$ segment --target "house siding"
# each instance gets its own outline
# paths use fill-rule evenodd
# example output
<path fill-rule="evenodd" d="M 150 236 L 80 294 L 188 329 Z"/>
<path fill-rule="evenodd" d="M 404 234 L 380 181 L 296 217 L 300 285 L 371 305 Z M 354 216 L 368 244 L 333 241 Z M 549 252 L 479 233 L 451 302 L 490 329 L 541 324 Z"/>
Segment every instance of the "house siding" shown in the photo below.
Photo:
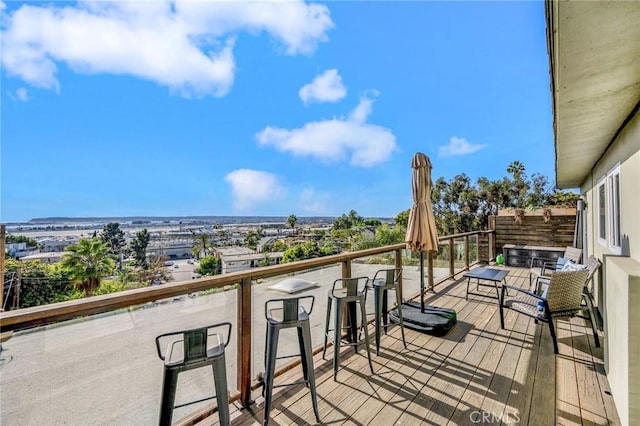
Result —
<path fill-rule="evenodd" d="M 594 291 L 597 304 L 604 321 L 604 365 L 622 425 L 640 424 L 640 369 L 638 365 L 640 350 L 640 312 L 638 308 L 640 301 L 640 115 L 636 112 L 592 169 L 581 188 L 587 203 L 585 219 L 586 235 L 585 250 L 603 261 L 602 273 L 594 281 Z M 598 184 L 609 172 L 619 166 L 620 186 L 620 225 L 621 243 L 620 254 L 611 249 L 608 243 L 604 244 L 598 239 Z M 607 225 L 607 240 L 610 231 Z M 604 221 L 608 225 L 610 217 Z"/>

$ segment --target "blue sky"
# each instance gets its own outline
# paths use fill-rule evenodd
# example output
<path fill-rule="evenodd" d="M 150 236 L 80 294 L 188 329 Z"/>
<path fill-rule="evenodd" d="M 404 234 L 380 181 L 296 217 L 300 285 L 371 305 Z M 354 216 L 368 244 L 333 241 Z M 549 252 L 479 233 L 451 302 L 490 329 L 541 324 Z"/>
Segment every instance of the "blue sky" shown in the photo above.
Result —
<path fill-rule="evenodd" d="M 471 177 L 500 178 L 514 159 L 525 163 L 527 174 L 542 173 L 555 182 L 551 107 L 543 2 L 231 2 L 85 2 L 7 2 L 2 4 L 1 151 L 2 172 L 0 221 L 23 221 L 36 217 L 219 215 L 336 216 L 354 209 L 364 217 L 391 217 L 411 206 L 411 157 L 421 151 L 431 158 L 434 179 L 465 173 Z"/>

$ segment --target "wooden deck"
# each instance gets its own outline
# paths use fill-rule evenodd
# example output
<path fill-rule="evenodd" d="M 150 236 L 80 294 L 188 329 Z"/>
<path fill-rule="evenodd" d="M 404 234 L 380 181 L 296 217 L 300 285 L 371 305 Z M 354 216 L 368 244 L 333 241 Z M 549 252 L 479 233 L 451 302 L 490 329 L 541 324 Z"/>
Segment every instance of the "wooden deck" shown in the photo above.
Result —
<path fill-rule="evenodd" d="M 465 301 L 465 279 L 460 279 L 439 285 L 436 295 L 429 295 L 428 303 L 453 308 L 458 312 L 458 324 L 446 337 L 436 337 L 406 329 L 408 349 L 403 348 L 398 326 L 392 328 L 389 335 L 383 337 L 379 357 L 372 351 L 375 374 L 370 374 L 364 349 L 355 354 L 352 348 L 345 348 L 337 383 L 333 379 L 330 354 L 324 362 L 320 354 L 314 357 L 321 424 L 386 425 L 503 424 L 542 425 L 565 424 L 620 424 L 604 372 L 602 348 L 595 348 L 589 325 L 581 318 L 557 322 L 557 330 L 560 355 L 554 356 L 548 327 L 516 313 L 508 311 L 504 330 L 500 329 L 499 311 L 495 300 L 472 296 Z M 316 424 L 308 389 L 301 385 L 275 389 L 270 425 Z M 256 403 L 246 410 L 232 409 L 232 425 L 263 424 L 263 401 L 259 390 L 254 392 Z M 527 270 L 512 268 L 507 279 L 511 285 L 528 285 Z M 301 368 L 297 367 L 276 379 L 276 384 L 292 381 L 301 376 Z M 216 425 L 219 417 L 215 414 L 198 425 Z"/>

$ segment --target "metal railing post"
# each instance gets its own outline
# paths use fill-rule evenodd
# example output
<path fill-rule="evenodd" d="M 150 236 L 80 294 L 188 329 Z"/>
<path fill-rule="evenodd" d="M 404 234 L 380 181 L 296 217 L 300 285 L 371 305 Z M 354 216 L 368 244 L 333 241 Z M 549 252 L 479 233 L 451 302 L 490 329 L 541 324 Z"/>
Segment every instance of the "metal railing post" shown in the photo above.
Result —
<path fill-rule="evenodd" d="M 469 269 L 470 262 L 470 258 L 469 247 L 470 247 L 469 242 L 469 235 L 465 235 L 465 269 Z"/>
<path fill-rule="evenodd" d="M 237 321 L 238 326 L 237 335 L 238 338 L 237 375 L 238 388 L 240 392 L 240 402 L 243 407 L 247 407 L 253 402 L 251 399 L 251 357 L 252 349 L 251 345 L 252 341 L 252 319 L 251 278 L 243 278 L 238 288 L 237 295 L 237 301 L 238 305 L 237 312 L 238 316 Z"/>
<path fill-rule="evenodd" d="M 450 278 L 454 278 L 455 272 L 454 258 L 455 254 L 454 251 L 454 244 L 455 240 L 450 238 L 449 243 L 449 258 L 450 256 L 449 263 L 449 268 Z"/>
<path fill-rule="evenodd" d="M 401 250 L 396 250 L 395 253 L 395 265 L 396 271 L 402 271 L 403 265 L 402 258 L 402 254 Z M 401 304 L 403 300 L 403 291 L 402 278 L 403 274 L 401 272 L 398 276 L 398 283 L 400 295 L 400 301 L 397 301 L 398 304 Z"/>
<path fill-rule="evenodd" d="M 429 251 L 428 256 L 428 263 L 427 267 L 428 271 L 428 287 L 429 291 L 434 292 L 434 288 L 433 263 L 433 253 Z"/>
<path fill-rule="evenodd" d="M 488 258 L 489 256 L 488 262 L 489 262 L 496 257 L 496 216 L 489 216 L 488 220 L 489 230 L 491 231 L 488 236 L 489 249 Z"/>

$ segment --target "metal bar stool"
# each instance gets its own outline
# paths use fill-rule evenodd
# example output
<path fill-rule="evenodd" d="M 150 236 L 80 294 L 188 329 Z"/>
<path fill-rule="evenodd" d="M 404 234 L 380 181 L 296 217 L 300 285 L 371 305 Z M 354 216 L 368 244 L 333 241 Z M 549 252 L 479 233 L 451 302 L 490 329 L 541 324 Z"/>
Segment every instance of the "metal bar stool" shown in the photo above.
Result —
<path fill-rule="evenodd" d="M 269 414 L 271 407 L 273 388 L 300 384 L 304 384 L 310 388 L 313 408 L 317 421 L 320 422 L 317 402 L 311 336 L 309 319 L 315 300 L 314 295 L 296 298 L 274 299 L 265 302 L 265 315 L 267 322 L 267 327 L 265 353 L 265 371 L 263 385 L 263 396 L 265 397 L 263 426 L 269 423 Z M 298 356 L 299 354 L 277 357 L 277 349 L 280 329 L 297 327 L 301 361 L 304 380 L 291 383 L 281 384 L 273 386 L 276 360 Z M 311 301 L 308 312 L 301 302 Z"/>
<path fill-rule="evenodd" d="M 402 269 L 382 269 L 375 273 L 371 286 L 374 293 L 375 311 L 375 327 L 376 355 L 379 355 L 381 331 L 387 332 L 387 328 L 390 324 L 388 322 L 387 291 L 391 290 L 395 291 L 397 306 L 399 323 L 401 331 L 404 348 L 407 349 L 405 337 L 402 310 L 402 303 L 399 283 L 399 279 Z"/>
<path fill-rule="evenodd" d="M 156 346 L 158 355 L 164 362 L 164 373 L 159 425 L 163 426 L 172 424 L 173 409 L 215 398 L 217 399 L 219 417 L 221 425 L 228 425 L 230 421 L 225 356 L 225 349 L 229 342 L 231 331 L 231 323 L 225 322 L 200 328 L 163 334 L 156 338 Z M 177 388 L 178 374 L 185 371 L 205 366 L 212 366 L 216 395 L 176 406 L 174 406 Z M 211 331 L 227 327 L 226 340 L 222 341 L 221 335 Z M 161 346 L 167 347 L 163 354 Z"/>
<path fill-rule="evenodd" d="M 355 278 L 344 278 L 336 280 L 328 294 L 323 353 L 324 360 L 328 343 L 329 326 L 332 304 L 335 301 L 334 328 L 334 356 L 333 360 L 334 376 L 335 381 L 337 378 L 337 373 L 339 366 L 340 347 L 342 342 L 341 336 L 343 328 L 342 321 L 343 310 L 348 308 L 349 322 L 348 330 L 349 340 L 348 345 L 354 346 L 355 351 L 358 352 L 358 328 L 365 329 L 364 330 L 366 347 L 369 365 L 373 375 L 374 373 L 371 359 L 369 337 L 367 328 L 366 311 L 366 297 L 369 279 L 366 277 L 359 277 Z M 356 304 L 360 304 L 361 314 L 361 325 L 358 327 L 357 323 L 357 317 Z"/>

